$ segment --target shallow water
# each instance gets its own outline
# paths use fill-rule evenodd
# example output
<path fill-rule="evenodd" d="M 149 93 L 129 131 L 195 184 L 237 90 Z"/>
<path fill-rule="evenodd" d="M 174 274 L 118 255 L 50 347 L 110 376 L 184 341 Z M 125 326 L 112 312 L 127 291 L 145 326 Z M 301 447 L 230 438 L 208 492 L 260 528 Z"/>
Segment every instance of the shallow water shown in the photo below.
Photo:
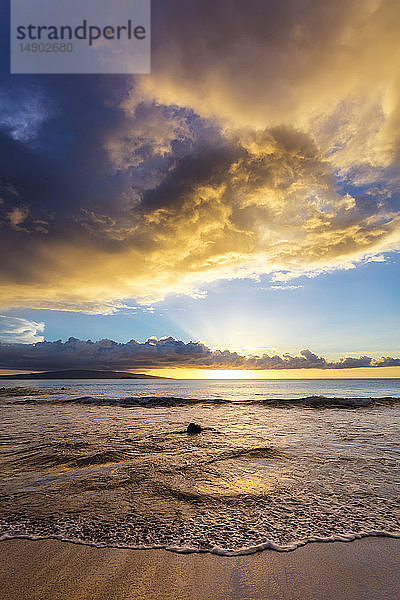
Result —
<path fill-rule="evenodd" d="M 169 546 L 181 551 L 190 549 L 223 552 L 247 552 L 260 547 L 292 548 L 305 541 L 320 538 L 347 538 L 377 532 L 400 535 L 400 477 L 399 458 L 400 392 L 400 380 L 356 380 L 146 381 L 74 381 L 9 381 L 0 383 L 0 435 L 1 499 L 0 524 L 3 535 L 53 536 L 95 544 L 140 547 Z M 201 423 L 206 430 L 192 437 L 185 432 L 188 422 Z M 346 403 L 337 399 L 353 398 Z"/>

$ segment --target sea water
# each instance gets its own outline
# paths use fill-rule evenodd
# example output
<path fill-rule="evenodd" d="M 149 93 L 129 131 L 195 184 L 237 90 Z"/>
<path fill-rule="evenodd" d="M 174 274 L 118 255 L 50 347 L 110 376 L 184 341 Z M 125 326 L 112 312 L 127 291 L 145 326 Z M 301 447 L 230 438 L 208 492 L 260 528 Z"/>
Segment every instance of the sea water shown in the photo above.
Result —
<path fill-rule="evenodd" d="M 4 381 L 0 383 L 0 532 L 1 537 L 52 537 L 95 545 L 140 548 L 165 547 L 179 552 L 207 551 L 225 554 L 248 553 L 268 547 L 286 551 L 312 540 L 349 540 L 366 535 L 400 535 L 400 439 L 400 379 L 337 380 L 120 380 Z M 188 435 L 185 428 L 192 421 L 204 427 L 200 434 Z"/>

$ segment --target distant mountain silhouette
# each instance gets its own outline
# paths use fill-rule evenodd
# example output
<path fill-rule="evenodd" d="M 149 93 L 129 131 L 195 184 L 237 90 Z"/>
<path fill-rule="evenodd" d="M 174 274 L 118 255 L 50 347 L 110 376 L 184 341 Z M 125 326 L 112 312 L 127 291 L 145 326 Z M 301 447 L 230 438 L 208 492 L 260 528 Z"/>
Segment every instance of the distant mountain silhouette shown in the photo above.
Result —
<path fill-rule="evenodd" d="M 142 374 L 134 374 L 125 372 L 88 370 L 62 370 L 58 371 L 52 371 L 36 373 L 28 373 L 9 375 L 1 375 L 0 379 L 21 380 L 48 379 L 170 379 L 170 378 L 154 376 Z"/>

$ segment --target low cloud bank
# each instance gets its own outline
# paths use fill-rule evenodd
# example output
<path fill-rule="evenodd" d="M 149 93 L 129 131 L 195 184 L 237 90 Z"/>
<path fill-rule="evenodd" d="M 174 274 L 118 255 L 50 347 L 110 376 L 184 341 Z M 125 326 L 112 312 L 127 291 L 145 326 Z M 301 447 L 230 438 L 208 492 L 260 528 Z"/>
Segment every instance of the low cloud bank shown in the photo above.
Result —
<path fill-rule="evenodd" d="M 106 339 L 96 342 L 80 340 L 72 337 L 64 343 L 60 341 L 52 342 L 39 342 L 34 344 L 12 343 L 0 343 L 0 364 L 2 368 L 27 370 L 78 369 L 110 369 L 117 370 L 158 368 L 167 367 L 225 369 L 279 370 L 284 369 L 339 369 L 350 368 L 400 366 L 400 358 L 388 357 L 374 358 L 366 356 L 341 358 L 337 361 L 332 362 L 307 350 L 302 350 L 297 357 L 287 354 L 271 356 L 265 354 L 261 356 L 244 356 L 228 350 L 212 350 L 200 342 L 185 343 L 170 337 L 160 339 L 150 338 L 143 344 L 133 339 L 126 343 L 119 343 Z"/>

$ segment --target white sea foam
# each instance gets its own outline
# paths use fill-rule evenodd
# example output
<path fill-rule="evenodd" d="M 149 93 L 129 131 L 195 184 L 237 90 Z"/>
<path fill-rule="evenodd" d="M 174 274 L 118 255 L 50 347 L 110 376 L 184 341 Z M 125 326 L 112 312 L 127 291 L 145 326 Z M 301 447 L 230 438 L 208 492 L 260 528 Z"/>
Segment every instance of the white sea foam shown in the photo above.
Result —
<path fill-rule="evenodd" d="M 267 550 L 271 550 L 279 552 L 291 552 L 308 544 L 319 543 L 350 542 L 364 538 L 377 537 L 400 538 L 400 531 L 396 532 L 391 532 L 376 530 L 362 532 L 336 535 L 325 537 L 313 536 L 299 540 L 288 545 L 280 545 L 273 542 L 269 541 L 256 545 L 233 550 L 226 549 L 216 546 L 210 549 L 197 548 L 188 546 L 177 546 L 161 544 L 145 545 L 126 544 L 122 543 L 108 544 L 100 542 L 93 542 L 72 537 L 65 537 L 61 535 L 14 535 L 5 533 L 0 536 L 0 542 L 3 541 L 17 539 L 24 539 L 34 541 L 46 540 L 50 539 L 54 540 L 97 548 L 110 548 L 140 550 L 150 550 L 161 549 L 180 554 L 206 553 L 222 556 L 241 556 L 253 554 Z"/>

